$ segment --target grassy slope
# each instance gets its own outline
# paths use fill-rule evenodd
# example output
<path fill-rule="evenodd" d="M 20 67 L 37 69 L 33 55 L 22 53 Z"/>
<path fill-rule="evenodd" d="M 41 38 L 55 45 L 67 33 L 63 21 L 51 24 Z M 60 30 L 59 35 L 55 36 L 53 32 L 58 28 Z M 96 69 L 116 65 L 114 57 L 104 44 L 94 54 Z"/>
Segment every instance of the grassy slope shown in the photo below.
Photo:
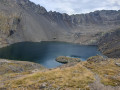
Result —
<path fill-rule="evenodd" d="M 96 60 L 99 58 L 97 57 L 93 57 L 87 60 L 89 61 L 83 65 L 86 67 L 96 74 L 99 75 L 100 79 L 101 77 L 101 81 L 104 85 L 119 86 L 120 86 L 120 67 L 116 65 L 116 63 L 120 63 L 120 59 L 110 59 L 110 58 L 105 60 L 102 58 L 100 59 L 104 61 L 94 62 L 96 61 L 90 61 L 92 60 Z"/>
<path fill-rule="evenodd" d="M 89 84 L 94 82 L 95 80 L 94 76 L 97 75 L 100 77 L 101 83 L 105 85 L 116 86 L 120 86 L 120 75 L 119 77 L 120 71 L 120 67 L 115 64 L 116 62 L 119 63 L 120 63 L 120 59 L 115 60 L 113 59 L 104 59 L 101 57 L 100 57 L 96 56 L 98 57 L 93 57 L 84 62 L 81 62 L 73 66 L 66 67 L 62 68 L 58 68 L 50 70 L 46 70 L 42 71 L 40 70 L 36 72 L 32 73 L 28 73 L 22 72 L 21 74 L 17 73 L 13 73 L 9 74 L 9 77 L 13 77 L 12 76 L 16 77 L 16 75 L 20 75 L 22 76 L 17 78 L 11 79 L 7 79 L 4 83 L 3 87 L 0 88 L 4 88 L 6 87 L 10 89 L 14 89 L 13 88 L 18 90 L 22 90 L 23 88 L 28 90 L 39 89 L 43 90 L 45 89 L 49 89 L 51 90 L 60 88 L 58 89 L 62 90 L 66 89 L 73 90 L 81 88 L 83 89 L 87 89 L 89 90 Z M 4 77 L 3 75 L 2 80 Z"/>
<path fill-rule="evenodd" d="M 44 72 L 42 71 L 35 73 L 25 76 L 25 77 L 10 81 L 9 80 L 7 81 L 5 86 L 7 87 L 20 89 L 23 88 L 27 88 L 29 90 L 44 88 L 53 89 L 53 88 L 55 89 L 60 88 L 62 89 L 67 88 L 71 89 L 76 88 L 81 88 L 88 89 L 88 83 L 90 83 L 94 81 L 94 76 L 92 72 L 91 72 L 80 64 L 78 64 L 76 65 L 71 67 L 67 67 L 63 69 L 57 68 L 58 69 L 49 70 Z"/>

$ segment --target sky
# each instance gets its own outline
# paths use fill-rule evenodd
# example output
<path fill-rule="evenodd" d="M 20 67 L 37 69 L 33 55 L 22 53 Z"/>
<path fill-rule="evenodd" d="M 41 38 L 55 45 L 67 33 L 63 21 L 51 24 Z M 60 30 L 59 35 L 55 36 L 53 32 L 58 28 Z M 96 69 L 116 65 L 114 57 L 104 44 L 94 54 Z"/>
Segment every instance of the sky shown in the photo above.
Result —
<path fill-rule="evenodd" d="M 72 14 L 76 14 L 87 13 L 92 12 L 96 10 L 119 10 L 120 8 L 120 0 L 29 0 L 37 4 L 39 4 L 47 9 L 47 11 L 56 11 L 62 13 L 66 13 L 71 15 Z"/>

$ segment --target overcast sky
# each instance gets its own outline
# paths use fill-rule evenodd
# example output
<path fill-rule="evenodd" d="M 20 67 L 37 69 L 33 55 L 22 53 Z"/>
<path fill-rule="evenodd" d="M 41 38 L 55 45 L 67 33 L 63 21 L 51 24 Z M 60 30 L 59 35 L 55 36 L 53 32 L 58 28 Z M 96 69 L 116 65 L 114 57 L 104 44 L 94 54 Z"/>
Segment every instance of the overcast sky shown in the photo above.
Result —
<path fill-rule="evenodd" d="M 48 11 L 52 10 L 53 11 L 61 12 L 62 13 L 75 14 L 86 13 L 97 10 L 104 10 L 102 9 L 107 10 L 119 10 L 120 8 L 120 0 L 29 0 L 37 4 L 41 4 L 40 5 L 45 7 L 47 10 Z"/>

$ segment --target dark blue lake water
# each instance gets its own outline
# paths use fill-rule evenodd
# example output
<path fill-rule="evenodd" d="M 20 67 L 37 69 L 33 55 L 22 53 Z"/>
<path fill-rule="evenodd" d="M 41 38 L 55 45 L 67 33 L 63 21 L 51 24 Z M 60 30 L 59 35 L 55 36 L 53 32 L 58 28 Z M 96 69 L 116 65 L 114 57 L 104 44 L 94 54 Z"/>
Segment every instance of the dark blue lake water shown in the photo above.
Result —
<path fill-rule="evenodd" d="M 0 49 L 0 58 L 15 60 L 28 61 L 35 62 L 40 64 L 48 68 L 54 68 L 61 65 L 62 64 L 57 62 L 56 63 L 55 58 L 59 56 L 64 56 L 77 57 L 83 59 L 81 60 L 86 60 L 88 58 L 92 56 L 94 56 L 98 54 L 100 54 L 100 52 L 98 50 L 97 46 L 90 46 L 75 44 L 60 42 L 42 42 L 38 43 L 30 42 L 21 42 L 23 43 L 19 43 L 13 44 L 11 45 Z"/>

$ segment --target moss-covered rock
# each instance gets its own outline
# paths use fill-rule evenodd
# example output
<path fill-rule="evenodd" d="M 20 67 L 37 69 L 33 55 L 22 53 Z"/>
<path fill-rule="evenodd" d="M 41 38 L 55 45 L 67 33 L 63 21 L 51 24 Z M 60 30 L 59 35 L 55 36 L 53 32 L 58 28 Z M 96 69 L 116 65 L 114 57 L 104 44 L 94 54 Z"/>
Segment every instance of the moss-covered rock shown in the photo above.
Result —
<path fill-rule="evenodd" d="M 60 56 L 56 58 L 56 61 L 62 63 L 66 64 L 67 63 L 76 62 L 80 62 L 81 61 L 80 58 L 75 58 L 63 56 Z"/>

